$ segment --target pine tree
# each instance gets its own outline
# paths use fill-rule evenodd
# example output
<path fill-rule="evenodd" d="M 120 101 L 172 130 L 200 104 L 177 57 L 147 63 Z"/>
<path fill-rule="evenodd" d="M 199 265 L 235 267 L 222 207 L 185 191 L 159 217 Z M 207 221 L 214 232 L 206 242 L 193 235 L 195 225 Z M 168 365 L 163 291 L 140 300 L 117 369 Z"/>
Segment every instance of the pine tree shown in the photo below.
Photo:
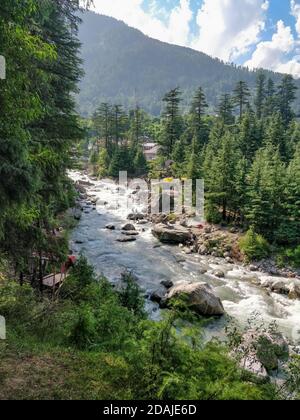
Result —
<path fill-rule="evenodd" d="M 113 134 L 115 141 L 115 146 L 117 146 L 118 148 L 119 143 L 124 137 L 124 136 L 126 129 L 127 117 L 121 105 L 114 105 L 112 109 L 112 118 Z"/>
<path fill-rule="evenodd" d="M 137 176 L 144 175 L 147 173 L 148 166 L 147 168 L 147 162 L 141 146 L 139 146 L 134 159 L 134 171 Z"/>
<path fill-rule="evenodd" d="M 287 128 L 294 116 L 294 113 L 292 109 L 292 104 L 296 98 L 296 94 L 297 88 L 294 81 L 293 77 L 290 75 L 284 75 L 281 82 L 278 88 L 277 99 L 279 110 L 281 114 L 284 125 Z"/>
<path fill-rule="evenodd" d="M 195 136 L 193 140 L 191 150 L 188 156 L 187 155 L 186 170 L 186 174 L 187 178 L 192 180 L 194 181 L 201 178 L 201 162 L 198 147 L 198 140 L 196 136 Z"/>
<path fill-rule="evenodd" d="M 298 245 L 300 242 L 300 143 L 299 143 L 295 152 L 294 158 L 291 161 L 287 170 L 284 195 L 283 211 L 280 225 L 276 233 L 276 238 L 281 244 L 290 245 Z"/>
<path fill-rule="evenodd" d="M 256 115 L 258 119 L 261 119 L 263 115 L 264 107 L 267 94 L 266 91 L 266 77 L 264 73 L 263 72 L 259 72 L 256 83 L 256 92 L 255 101 Z"/>
<path fill-rule="evenodd" d="M 285 170 L 285 166 L 281 159 L 278 149 L 273 144 L 269 144 L 264 148 L 260 149 L 257 153 L 254 161 L 249 173 L 247 193 L 246 217 L 250 225 L 254 228 L 255 232 L 262 234 L 269 239 L 274 239 L 275 233 L 281 222 L 283 211 L 284 176 Z"/>
<path fill-rule="evenodd" d="M 256 152 L 261 146 L 261 135 L 260 128 L 256 119 L 251 113 L 248 112 L 243 115 L 239 128 L 239 146 L 242 153 L 244 157 L 250 161 L 252 161 Z"/>
<path fill-rule="evenodd" d="M 105 146 L 106 150 L 110 152 L 111 150 L 111 146 L 110 142 L 111 138 L 111 131 L 112 113 L 111 106 L 107 103 L 102 103 L 96 111 L 93 117 L 93 119 L 94 125 L 98 135 L 105 140 Z"/>
<path fill-rule="evenodd" d="M 250 91 L 246 83 L 247 82 L 240 81 L 236 86 L 233 93 L 233 104 L 238 106 L 239 107 L 239 111 L 240 121 L 243 115 L 244 109 L 249 103 Z"/>
<path fill-rule="evenodd" d="M 223 94 L 221 98 L 218 108 L 217 113 L 218 111 L 218 115 L 222 122 L 226 125 L 231 125 L 234 123 L 233 106 L 232 99 L 230 95 L 228 94 Z"/>
<path fill-rule="evenodd" d="M 180 114 L 179 108 L 181 100 L 181 93 L 178 87 L 167 93 L 163 99 L 165 107 L 162 117 L 163 131 L 160 141 L 164 155 L 168 158 L 170 158 L 172 154 L 174 146 L 176 142 L 180 137 L 182 133 L 182 120 Z"/>
<path fill-rule="evenodd" d="M 204 117 L 206 110 L 208 106 L 205 95 L 202 88 L 200 86 L 196 92 L 193 98 L 190 111 L 191 117 L 193 137 L 194 135 L 201 146 L 206 143 L 206 129 L 203 117 Z"/>
<path fill-rule="evenodd" d="M 237 148 L 236 139 L 230 133 L 226 133 L 222 139 L 218 151 L 214 156 L 210 156 L 210 167 L 205 170 L 204 177 L 208 191 L 207 200 L 216 209 L 220 208 L 222 211 L 222 217 L 224 221 L 227 220 L 228 210 L 234 208 L 235 190 L 236 170 L 240 155 Z"/>
<path fill-rule="evenodd" d="M 133 120 L 131 129 L 132 131 L 132 135 L 133 143 L 135 146 L 136 147 L 139 145 L 142 134 L 143 117 L 142 112 L 139 106 L 138 106 L 134 109 L 133 116 Z"/>
<path fill-rule="evenodd" d="M 287 148 L 287 143 L 286 134 L 283 121 L 280 113 L 272 115 L 269 119 L 266 129 L 265 139 L 265 143 L 270 143 L 279 150 L 282 159 L 287 160 L 288 155 Z"/>
<path fill-rule="evenodd" d="M 271 116 L 277 109 L 277 99 L 275 95 L 275 84 L 274 82 L 270 77 L 267 82 L 266 93 L 266 97 L 265 104 L 263 110 L 263 116 L 266 117 Z"/>

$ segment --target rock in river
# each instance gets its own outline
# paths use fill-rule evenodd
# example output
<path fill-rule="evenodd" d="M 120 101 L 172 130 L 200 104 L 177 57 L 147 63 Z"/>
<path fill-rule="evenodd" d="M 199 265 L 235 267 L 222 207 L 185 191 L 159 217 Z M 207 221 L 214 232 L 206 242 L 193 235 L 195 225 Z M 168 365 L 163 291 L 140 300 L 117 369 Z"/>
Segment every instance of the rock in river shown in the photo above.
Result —
<path fill-rule="evenodd" d="M 184 282 L 180 282 L 170 289 L 163 300 L 163 303 L 167 305 L 171 303 L 171 301 L 181 296 L 185 298 L 187 303 L 188 307 L 200 315 L 205 316 L 221 316 L 225 314 L 225 311 L 222 303 L 220 299 L 216 296 L 214 294 L 211 287 L 206 283 L 201 282 L 195 283 Z"/>
<path fill-rule="evenodd" d="M 236 353 L 241 355 L 241 366 L 247 370 L 259 376 L 265 376 L 265 371 L 270 372 L 278 369 L 279 364 L 279 360 L 286 359 L 289 354 L 289 348 L 287 343 L 282 334 L 275 332 L 259 332 L 255 330 L 249 330 L 243 335 L 241 345 L 236 349 Z"/>
<path fill-rule="evenodd" d="M 166 243 L 176 244 L 185 243 L 191 240 L 191 234 L 189 230 L 181 226 L 175 225 L 177 226 L 168 226 L 163 224 L 159 224 L 154 226 L 152 230 L 152 234 L 160 240 L 161 242 Z"/>
<path fill-rule="evenodd" d="M 174 285 L 173 281 L 171 280 L 163 280 L 162 282 L 161 280 L 161 285 L 165 287 L 167 289 L 169 289 L 173 287 Z"/>
<path fill-rule="evenodd" d="M 122 228 L 123 231 L 134 231 L 136 230 L 134 225 L 129 223 L 125 224 Z"/>
<path fill-rule="evenodd" d="M 139 231 L 138 233 L 135 229 L 134 231 L 124 231 L 120 232 L 124 235 L 129 236 L 137 236 L 139 235 Z"/>
<path fill-rule="evenodd" d="M 145 219 L 145 215 L 141 213 L 131 213 L 133 214 L 129 214 L 127 217 L 128 220 L 136 221 Z"/>
<path fill-rule="evenodd" d="M 115 226 L 112 224 L 108 224 L 107 226 L 106 224 L 106 229 L 111 230 L 115 230 Z"/>
<path fill-rule="evenodd" d="M 121 243 L 133 242 L 136 241 L 136 236 L 124 236 L 117 239 L 117 241 Z"/>

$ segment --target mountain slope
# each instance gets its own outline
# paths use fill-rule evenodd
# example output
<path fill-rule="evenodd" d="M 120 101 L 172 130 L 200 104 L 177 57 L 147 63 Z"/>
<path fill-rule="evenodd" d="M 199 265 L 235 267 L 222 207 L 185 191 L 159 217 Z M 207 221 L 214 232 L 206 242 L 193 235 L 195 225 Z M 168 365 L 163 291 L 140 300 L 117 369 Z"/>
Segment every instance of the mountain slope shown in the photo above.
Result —
<path fill-rule="evenodd" d="M 163 94 L 172 88 L 180 86 L 184 93 L 185 103 L 188 103 L 193 90 L 201 85 L 205 90 L 211 109 L 216 105 L 216 100 L 222 93 L 231 91 L 238 80 L 245 80 L 253 89 L 255 85 L 256 73 L 245 69 L 226 64 L 205 54 L 191 49 L 168 44 L 149 38 L 139 31 L 129 27 L 124 23 L 115 19 L 89 12 L 82 16 L 83 22 L 80 29 L 80 39 L 82 43 L 82 57 L 84 61 L 84 69 L 86 74 L 81 84 L 81 91 L 79 95 L 79 107 L 82 114 L 86 115 L 92 113 L 99 103 L 103 101 L 117 102 L 127 106 L 134 106 L 137 101 L 142 106 L 153 114 L 158 114 L 161 109 L 161 99 Z M 266 72 L 278 82 L 280 75 L 270 72 Z"/>

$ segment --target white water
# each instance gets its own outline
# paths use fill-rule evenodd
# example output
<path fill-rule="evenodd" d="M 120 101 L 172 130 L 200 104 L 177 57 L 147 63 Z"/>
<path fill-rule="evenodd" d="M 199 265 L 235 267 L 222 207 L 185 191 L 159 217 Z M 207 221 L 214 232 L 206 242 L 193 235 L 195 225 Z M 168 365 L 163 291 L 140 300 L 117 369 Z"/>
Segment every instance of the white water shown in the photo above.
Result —
<path fill-rule="evenodd" d="M 121 273 L 126 269 L 133 272 L 138 278 L 140 287 L 144 290 L 147 295 L 159 288 L 161 280 L 171 279 L 174 283 L 183 280 L 205 281 L 213 287 L 215 294 L 221 298 L 226 311 L 229 316 L 213 322 L 207 329 L 208 335 L 220 335 L 224 329 L 225 324 L 232 321 L 228 318 L 233 317 L 240 325 L 246 325 L 248 319 L 256 312 L 260 314 L 260 318 L 267 325 L 274 321 L 285 336 L 296 344 L 300 344 L 300 335 L 297 330 L 300 329 L 300 300 L 291 300 L 286 296 L 270 293 L 259 286 L 255 286 L 251 281 L 254 277 L 261 277 L 265 274 L 259 272 L 255 273 L 248 271 L 241 266 L 228 264 L 222 259 L 196 255 L 185 255 L 179 247 L 175 246 L 162 245 L 151 235 L 151 224 L 135 226 L 140 232 L 136 242 L 126 243 L 120 243 L 115 240 L 121 236 L 120 227 L 127 222 L 127 215 L 134 210 L 141 210 L 137 202 L 134 209 L 127 209 L 127 201 L 129 193 L 124 191 L 116 207 L 114 202 L 117 192 L 117 186 L 114 182 L 94 181 L 78 172 L 73 172 L 69 175 L 75 181 L 79 179 L 92 182 L 93 186 L 87 188 L 88 194 L 98 198 L 97 210 L 93 210 L 91 206 L 86 209 L 78 226 L 73 233 L 71 241 L 71 248 L 75 254 L 84 253 L 95 268 L 98 273 L 106 276 L 113 283 L 119 282 Z M 147 301 L 147 309 L 153 319 L 158 319 L 160 315 L 157 305 Z M 225 279 L 217 278 L 211 274 L 216 269 L 220 269 L 226 273 Z M 110 231 L 105 228 L 108 223 L 116 226 L 116 231 Z M 207 268 L 207 274 L 201 274 L 201 268 Z"/>

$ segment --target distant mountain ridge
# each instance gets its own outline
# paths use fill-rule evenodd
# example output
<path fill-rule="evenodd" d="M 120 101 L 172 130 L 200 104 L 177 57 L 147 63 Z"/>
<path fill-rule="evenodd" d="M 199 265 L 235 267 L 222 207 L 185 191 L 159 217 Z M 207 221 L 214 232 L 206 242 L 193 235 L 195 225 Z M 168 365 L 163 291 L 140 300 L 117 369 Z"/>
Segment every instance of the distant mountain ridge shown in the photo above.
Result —
<path fill-rule="evenodd" d="M 231 92 L 235 84 L 240 80 L 245 80 L 253 90 L 257 72 L 224 63 L 203 53 L 187 48 L 165 43 L 148 37 L 138 30 L 130 27 L 124 23 L 113 18 L 86 11 L 81 17 L 83 21 L 80 30 L 79 36 L 82 43 L 82 57 L 84 61 L 85 76 L 80 85 L 81 90 L 78 99 L 80 112 L 84 115 L 89 115 L 93 112 L 100 102 L 105 101 L 122 104 L 126 107 L 133 107 L 137 103 L 155 116 L 161 112 L 161 97 L 170 89 L 179 86 L 183 92 L 184 104 L 188 103 L 195 89 L 201 85 L 204 89 L 212 110 L 215 106 L 217 101 L 222 93 Z M 281 76 L 266 70 L 266 74 L 278 82 Z M 300 88 L 300 81 L 296 83 Z"/>

